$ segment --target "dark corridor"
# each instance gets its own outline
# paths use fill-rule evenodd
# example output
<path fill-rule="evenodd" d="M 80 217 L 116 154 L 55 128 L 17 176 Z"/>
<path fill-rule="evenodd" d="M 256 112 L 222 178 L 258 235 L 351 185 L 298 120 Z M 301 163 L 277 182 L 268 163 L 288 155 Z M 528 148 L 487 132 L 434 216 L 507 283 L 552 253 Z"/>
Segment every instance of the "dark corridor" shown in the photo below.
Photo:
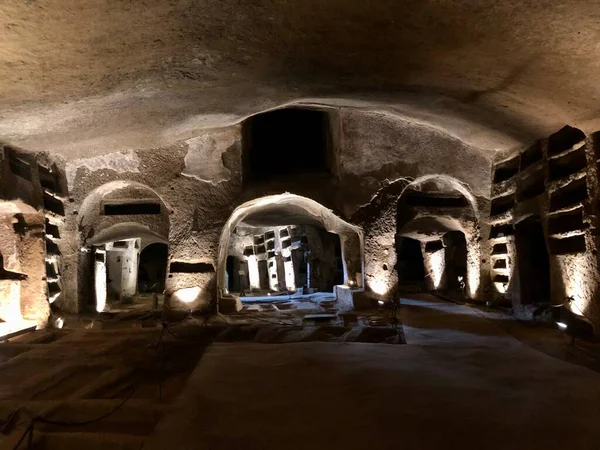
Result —
<path fill-rule="evenodd" d="M 521 304 L 533 304 L 548 303 L 550 300 L 550 275 L 549 258 L 544 236 L 543 229 L 539 217 L 530 217 L 515 225 L 515 239 L 517 254 L 517 266 L 519 279 Z"/>

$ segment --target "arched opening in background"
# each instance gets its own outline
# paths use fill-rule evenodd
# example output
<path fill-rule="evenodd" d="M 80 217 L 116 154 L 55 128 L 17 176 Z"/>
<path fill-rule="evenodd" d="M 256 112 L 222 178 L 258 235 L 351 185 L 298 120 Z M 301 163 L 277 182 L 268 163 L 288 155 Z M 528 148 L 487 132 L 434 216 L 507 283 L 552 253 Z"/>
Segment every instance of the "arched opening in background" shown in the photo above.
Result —
<path fill-rule="evenodd" d="M 525 219 L 515 224 L 515 240 L 518 276 L 519 280 L 519 296 L 521 305 L 529 305 L 548 304 L 550 300 L 550 269 L 549 256 L 546 244 L 543 227 L 539 216 L 530 216 Z"/>
<path fill-rule="evenodd" d="M 467 244 L 464 232 L 457 230 L 447 232 L 444 236 L 445 254 L 445 265 L 446 287 L 449 291 L 454 292 L 463 293 L 467 277 Z"/>
<path fill-rule="evenodd" d="M 412 292 L 420 286 L 415 281 L 421 276 L 421 266 L 425 269 L 421 288 L 426 291 L 442 291 L 461 297 L 465 295 L 471 297 L 475 296 L 479 286 L 479 252 L 476 202 L 472 195 L 458 180 L 442 175 L 433 175 L 417 179 L 406 187 L 398 200 L 396 246 L 399 289 Z"/>
<path fill-rule="evenodd" d="M 401 291 L 422 291 L 424 288 L 425 274 L 424 260 L 421 248 L 421 244 L 418 240 L 405 237 L 400 237 L 396 240 L 397 250 L 397 263 L 398 281 Z"/>
<path fill-rule="evenodd" d="M 163 293 L 165 286 L 165 281 L 167 272 L 168 258 L 168 245 L 164 243 L 156 242 L 144 247 L 140 253 L 138 268 L 138 275 L 137 279 L 138 293 L 143 294 L 158 293 Z"/>
<path fill-rule="evenodd" d="M 99 312 L 108 311 L 148 310 L 160 307 L 163 302 L 163 294 L 167 269 L 169 223 L 168 210 L 158 195 L 148 187 L 135 182 L 119 181 L 101 186 L 88 195 L 81 208 L 79 227 L 81 231 L 82 247 L 82 260 L 80 266 L 83 273 L 80 277 L 84 284 L 79 288 L 87 300 L 87 305 Z"/>
<path fill-rule="evenodd" d="M 244 302 L 313 297 L 334 299 L 334 286 L 344 284 L 351 288 L 360 288 L 363 284 L 363 247 L 361 230 L 339 218 L 329 210 L 311 199 L 291 194 L 282 194 L 259 198 L 246 203 L 236 209 L 225 226 L 221 236 L 217 277 L 219 299 L 233 301 L 239 306 Z"/>

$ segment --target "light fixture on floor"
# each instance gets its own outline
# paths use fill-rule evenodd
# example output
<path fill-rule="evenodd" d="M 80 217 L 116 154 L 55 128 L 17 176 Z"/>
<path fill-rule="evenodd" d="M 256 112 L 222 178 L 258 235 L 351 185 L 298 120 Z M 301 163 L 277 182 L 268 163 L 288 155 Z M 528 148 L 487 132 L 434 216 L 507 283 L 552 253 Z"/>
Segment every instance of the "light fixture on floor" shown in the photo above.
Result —
<path fill-rule="evenodd" d="M 564 330 L 568 329 L 567 328 L 567 324 L 563 322 L 556 322 L 556 326 L 557 325 L 559 329 Z"/>
<path fill-rule="evenodd" d="M 201 291 L 201 287 L 192 287 L 190 288 L 186 288 L 180 289 L 174 292 L 174 297 L 178 300 L 184 303 L 191 303 L 197 299 Z"/>

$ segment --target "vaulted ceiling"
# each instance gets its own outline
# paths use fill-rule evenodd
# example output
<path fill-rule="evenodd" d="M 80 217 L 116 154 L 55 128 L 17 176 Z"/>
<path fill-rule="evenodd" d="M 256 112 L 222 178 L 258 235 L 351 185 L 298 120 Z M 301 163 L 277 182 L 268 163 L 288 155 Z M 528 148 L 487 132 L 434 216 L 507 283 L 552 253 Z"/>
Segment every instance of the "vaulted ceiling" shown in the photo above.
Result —
<path fill-rule="evenodd" d="M 600 3 L 594 0 L 428 0 L 3 0 L 0 4 L 0 137 L 35 150 L 51 149 L 78 156 L 123 148 L 157 147 L 196 135 L 202 128 L 233 123 L 250 114 L 295 101 L 384 109 L 405 119 L 428 124 L 490 151 L 511 147 L 551 133 L 567 123 L 589 132 L 600 128 Z"/>

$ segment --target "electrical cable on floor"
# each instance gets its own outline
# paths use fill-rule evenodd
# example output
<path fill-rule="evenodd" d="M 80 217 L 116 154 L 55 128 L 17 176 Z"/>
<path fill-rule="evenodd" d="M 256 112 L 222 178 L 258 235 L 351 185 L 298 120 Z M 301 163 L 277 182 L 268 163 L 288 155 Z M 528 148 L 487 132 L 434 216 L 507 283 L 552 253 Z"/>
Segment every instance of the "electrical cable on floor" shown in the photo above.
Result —
<path fill-rule="evenodd" d="M 76 422 L 61 421 L 49 419 L 39 416 L 34 416 L 31 420 L 31 422 L 13 449 L 13 450 L 17 450 L 26 438 L 28 438 L 28 449 L 32 449 L 34 431 L 36 422 L 59 426 L 82 426 L 101 421 L 102 420 L 110 416 L 119 410 L 132 396 L 136 389 L 134 386 L 131 391 L 123 400 L 120 404 L 110 411 L 96 418 L 84 421 Z"/>
<path fill-rule="evenodd" d="M 159 361 L 159 383 L 158 388 L 159 400 L 162 400 L 162 393 L 164 385 L 165 359 L 164 342 L 163 340 L 164 332 L 167 328 L 163 324 L 163 328 L 162 328 L 156 345 L 156 349 L 157 357 Z"/>

